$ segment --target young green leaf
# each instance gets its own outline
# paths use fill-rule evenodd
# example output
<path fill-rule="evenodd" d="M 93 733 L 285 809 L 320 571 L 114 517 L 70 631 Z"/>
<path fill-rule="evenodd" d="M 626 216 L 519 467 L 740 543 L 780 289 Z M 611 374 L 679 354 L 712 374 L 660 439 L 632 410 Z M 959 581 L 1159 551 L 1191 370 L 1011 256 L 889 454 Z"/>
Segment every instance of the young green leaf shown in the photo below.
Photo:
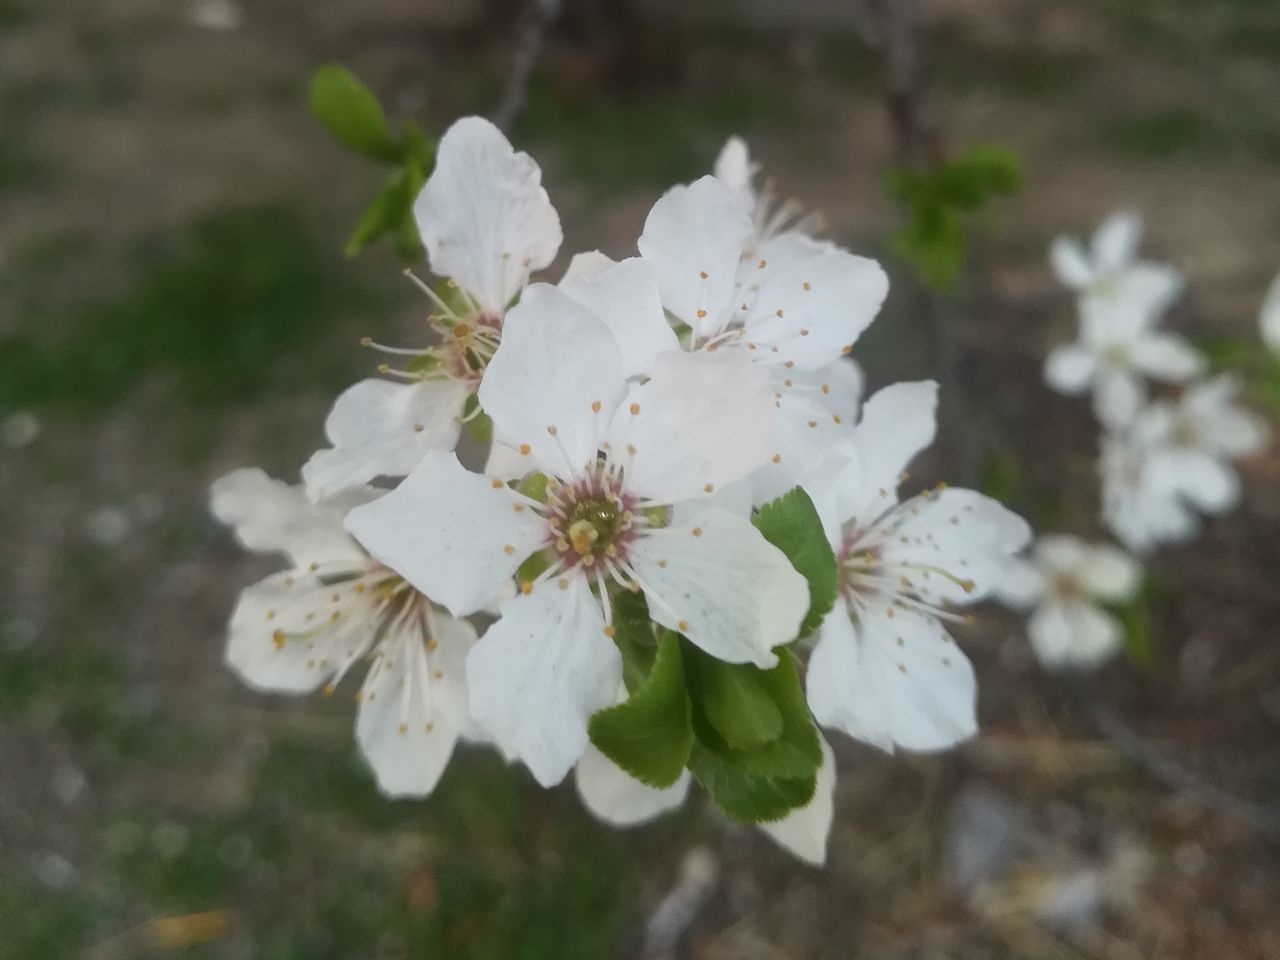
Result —
<path fill-rule="evenodd" d="M 363 214 L 347 241 L 345 251 L 347 258 L 355 257 L 370 243 L 398 229 L 403 220 L 407 206 L 411 204 L 412 198 L 402 171 L 396 171 L 390 175 Z"/>
<path fill-rule="evenodd" d="M 729 664 L 707 655 L 692 644 L 686 644 L 685 666 L 690 694 L 697 708 L 727 747 L 734 750 L 749 751 L 763 747 L 777 740 L 783 733 L 783 718 L 779 707 L 772 701 L 770 689 L 764 679 L 767 673 L 750 664 Z"/>
<path fill-rule="evenodd" d="M 723 811 L 735 819 L 747 823 L 771 822 L 781 819 L 794 809 L 805 805 L 811 800 L 816 789 L 816 773 L 804 777 L 790 778 L 759 776 L 735 767 L 696 741 L 690 754 L 689 769 Z"/>
<path fill-rule="evenodd" d="M 390 135 L 382 109 L 376 97 L 351 72 L 335 63 L 319 68 L 312 77 L 309 100 L 312 112 L 336 139 L 357 152 L 385 163 L 400 163 L 405 150 Z"/>
<path fill-rule="evenodd" d="M 779 663 L 769 671 L 758 671 L 761 685 L 782 719 L 782 728 L 775 740 L 753 749 L 738 749 L 728 743 L 707 714 L 694 686 L 690 687 L 693 704 L 693 724 L 695 735 L 700 743 L 726 763 L 742 771 L 759 776 L 790 778 L 808 776 L 820 767 L 822 758 L 820 739 L 807 705 L 796 669 L 794 657 L 784 648 L 778 648 Z M 686 641 L 684 649 L 686 669 L 702 654 Z"/>
<path fill-rule="evenodd" d="M 644 683 L 653 667 L 657 645 L 646 599 L 642 592 L 621 591 L 613 599 L 613 613 L 614 641 L 623 658 L 623 677 L 629 693 L 635 693 Z"/>
<path fill-rule="evenodd" d="M 637 780 L 654 788 L 664 788 L 674 784 L 688 763 L 693 741 L 690 701 L 686 689 L 680 642 L 674 634 L 667 634 L 660 645 L 651 670 L 643 685 L 624 703 L 597 712 L 590 719 L 588 728 L 591 742 L 615 763 Z"/>
<path fill-rule="evenodd" d="M 800 486 L 759 508 L 752 521 L 767 540 L 784 553 L 795 568 L 807 580 L 810 594 L 810 608 L 801 624 L 798 636 L 803 638 L 815 631 L 834 604 L 838 587 L 838 570 L 834 553 L 827 539 L 816 510 L 807 493 Z"/>

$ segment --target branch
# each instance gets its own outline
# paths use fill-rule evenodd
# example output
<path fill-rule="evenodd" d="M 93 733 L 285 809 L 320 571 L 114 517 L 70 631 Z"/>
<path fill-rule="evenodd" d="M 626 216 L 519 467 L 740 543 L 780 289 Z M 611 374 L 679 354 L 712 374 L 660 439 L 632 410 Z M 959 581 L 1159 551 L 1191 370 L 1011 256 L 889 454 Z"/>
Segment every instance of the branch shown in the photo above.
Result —
<path fill-rule="evenodd" d="M 502 100 L 494 112 L 493 121 L 503 132 L 508 132 L 527 101 L 528 86 L 534 69 L 543 51 L 547 33 L 560 14 L 562 0 L 532 0 L 520 38 Z"/>

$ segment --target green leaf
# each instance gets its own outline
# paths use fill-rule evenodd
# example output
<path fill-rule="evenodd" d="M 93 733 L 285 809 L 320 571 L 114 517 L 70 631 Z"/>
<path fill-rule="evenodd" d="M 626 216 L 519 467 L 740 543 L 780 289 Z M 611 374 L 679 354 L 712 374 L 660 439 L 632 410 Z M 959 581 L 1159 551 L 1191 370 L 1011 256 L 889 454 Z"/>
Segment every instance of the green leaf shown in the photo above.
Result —
<path fill-rule="evenodd" d="M 422 132 L 420 128 L 411 120 L 406 120 L 403 129 L 404 149 L 408 157 L 416 163 L 426 175 L 434 168 L 436 152 L 436 144 Z"/>
<path fill-rule="evenodd" d="M 686 640 L 683 645 L 684 659 L 693 709 L 693 726 L 698 742 L 724 762 L 743 772 L 759 776 L 789 778 L 808 777 L 820 767 L 822 760 L 820 739 L 808 708 L 796 669 L 794 656 L 786 648 L 777 648 L 779 663 L 767 672 L 754 668 L 761 689 L 781 718 L 782 724 L 778 735 L 768 743 L 749 749 L 737 747 L 728 742 L 708 713 L 700 679 L 711 664 L 720 663 Z"/>
<path fill-rule="evenodd" d="M 637 780 L 654 788 L 664 788 L 674 784 L 688 763 L 693 742 L 690 700 L 686 689 L 680 641 L 674 634 L 667 634 L 660 645 L 652 669 L 644 683 L 626 702 L 597 712 L 589 720 L 589 733 L 592 743 L 615 763 Z"/>
<path fill-rule="evenodd" d="M 412 201 L 402 170 L 389 175 L 383 186 L 365 211 L 346 242 L 345 252 L 347 257 L 355 257 L 368 245 L 383 236 L 398 230 L 403 221 L 405 209 Z"/>
<path fill-rule="evenodd" d="M 687 658 L 686 668 L 691 696 L 716 732 L 730 749 L 748 751 L 763 747 L 779 739 L 783 729 L 783 718 L 780 710 L 771 699 L 770 690 L 764 680 L 765 672 L 750 664 L 729 664 L 707 655 L 694 647 Z"/>
<path fill-rule="evenodd" d="M 689 769 L 723 811 L 733 818 L 746 823 L 770 822 L 782 819 L 792 810 L 805 805 L 812 799 L 816 789 L 816 773 L 807 777 L 787 778 L 759 776 L 736 768 L 698 742 L 694 742 L 690 756 Z"/>
<path fill-rule="evenodd" d="M 488 414 L 479 409 L 479 400 L 477 394 L 470 394 L 465 402 L 463 414 L 468 432 L 475 442 L 482 445 L 492 444 L 493 434 L 493 428 L 492 421 Z"/>
<path fill-rule="evenodd" d="M 653 623 L 650 617 L 647 602 L 643 592 L 619 591 L 613 599 L 613 613 L 614 641 L 623 657 L 623 677 L 629 693 L 633 693 L 642 686 L 652 669 L 657 647 Z"/>
<path fill-rule="evenodd" d="M 309 97 L 311 110 L 334 138 L 359 153 L 385 163 L 400 163 L 405 151 L 390 135 L 383 111 L 376 97 L 351 72 L 335 63 L 319 68 L 312 78 Z"/>
<path fill-rule="evenodd" d="M 798 486 L 782 496 L 761 507 L 753 517 L 753 522 L 767 540 L 784 553 L 795 568 L 809 583 L 810 607 L 800 627 L 798 637 L 803 638 L 815 631 L 835 603 L 838 586 L 838 571 L 835 555 L 827 539 L 817 512 L 807 493 Z"/>

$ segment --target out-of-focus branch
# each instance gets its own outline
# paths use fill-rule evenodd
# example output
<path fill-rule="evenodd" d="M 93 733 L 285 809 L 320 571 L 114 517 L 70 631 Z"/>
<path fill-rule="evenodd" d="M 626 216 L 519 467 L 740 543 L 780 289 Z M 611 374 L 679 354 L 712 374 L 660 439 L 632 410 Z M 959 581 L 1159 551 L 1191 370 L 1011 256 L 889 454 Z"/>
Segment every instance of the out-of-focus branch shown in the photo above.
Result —
<path fill-rule="evenodd" d="M 898 166 L 924 173 L 942 166 L 944 159 L 939 136 L 927 120 L 924 108 L 917 37 L 915 0 L 872 0 L 872 10 L 878 20 L 885 75 L 885 103 Z M 930 289 L 923 290 L 923 318 L 935 346 L 939 383 L 945 400 L 941 406 L 945 438 L 957 480 L 970 485 L 977 482 L 980 469 L 979 452 L 968 400 L 961 378 L 963 360 L 958 328 L 961 318 L 953 302 Z"/>
<path fill-rule="evenodd" d="M 1196 772 L 1169 753 L 1147 740 L 1112 708 L 1091 696 L 1077 684 L 1076 691 L 1083 700 L 1096 726 L 1123 754 L 1153 777 L 1173 789 L 1187 794 L 1209 809 L 1245 822 L 1268 840 L 1280 842 L 1280 808 L 1251 801 L 1231 793 Z"/>
<path fill-rule="evenodd" d="M 502 100 L 494 112 L 492 121 L 503 130 L 508 132 L 527 101 L 528 87 L 535 67 L 543 51 L 548 31 L 561 12 L 561 0 L 532 0 L 521 32 Z"/>

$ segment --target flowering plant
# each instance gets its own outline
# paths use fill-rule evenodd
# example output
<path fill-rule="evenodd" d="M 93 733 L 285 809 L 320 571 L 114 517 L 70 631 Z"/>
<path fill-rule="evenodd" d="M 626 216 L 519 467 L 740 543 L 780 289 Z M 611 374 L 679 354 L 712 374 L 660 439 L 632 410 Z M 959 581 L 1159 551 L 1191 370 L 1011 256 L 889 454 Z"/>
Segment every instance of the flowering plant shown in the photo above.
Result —
<path fill-rule="evenodd" d="M 946 628 L 961 607 L 988 596 L 1031 533 L 1023 520 L 978 492 L 941 487 L 899 498 L 908 462 L 934 439 L 937 386 L 930 382 L 889 385 L 862 403 L 862 374 L 849 355 L 889 292 L 879 264 L 812 235 L 816 221 L 755 186 L 756 169 L 742 140 L 729 140 L 712 175 L 670 189 L 654 203 L 630 257 L 579 252 L 559 279 L 540 276 L 561 253 L 563 230 L 536 163 L 481 117 L 458 119 L 434 145 L 412 126 L 396 141 L 372 98 L 347 74 L 328 72 L 316 85 L 315 106 L 341 140 L 396 169 L 352 237 L 351 250 L 389 234 L 403 253 L 423 255 L 435 281 L 413 278 L 430 305 L 420 344 L 373 347 L 394 358 L 338 396 L 325 426 L 329 444 L 305 463 L 300 487 L 240 469 L 213 484 L 212 509 L 250 550 L 283 553 L 288 568 L 244 590 L 230 622 L 227 662 L 252 687 L 285 693 L 334 692 L 357 661 L 370 661 L 356 694 L 358 745 L 388 796 L 425 796 L 434 789 L 459 740 L 490 745 L 552 787 L 573 771 L 583 802 L 605 822 L 630 826 L 680 804 L 695 780 L 730 817 L 758 825 L 803 860 L 822 862 L 832 815 L 836 762 L 819 726 L 889 750 L 944 750 L 976 732 L 974 672 Z M 465 423 L 489 446 L 483 461 L 463 463 L 455 449 Z"/>

